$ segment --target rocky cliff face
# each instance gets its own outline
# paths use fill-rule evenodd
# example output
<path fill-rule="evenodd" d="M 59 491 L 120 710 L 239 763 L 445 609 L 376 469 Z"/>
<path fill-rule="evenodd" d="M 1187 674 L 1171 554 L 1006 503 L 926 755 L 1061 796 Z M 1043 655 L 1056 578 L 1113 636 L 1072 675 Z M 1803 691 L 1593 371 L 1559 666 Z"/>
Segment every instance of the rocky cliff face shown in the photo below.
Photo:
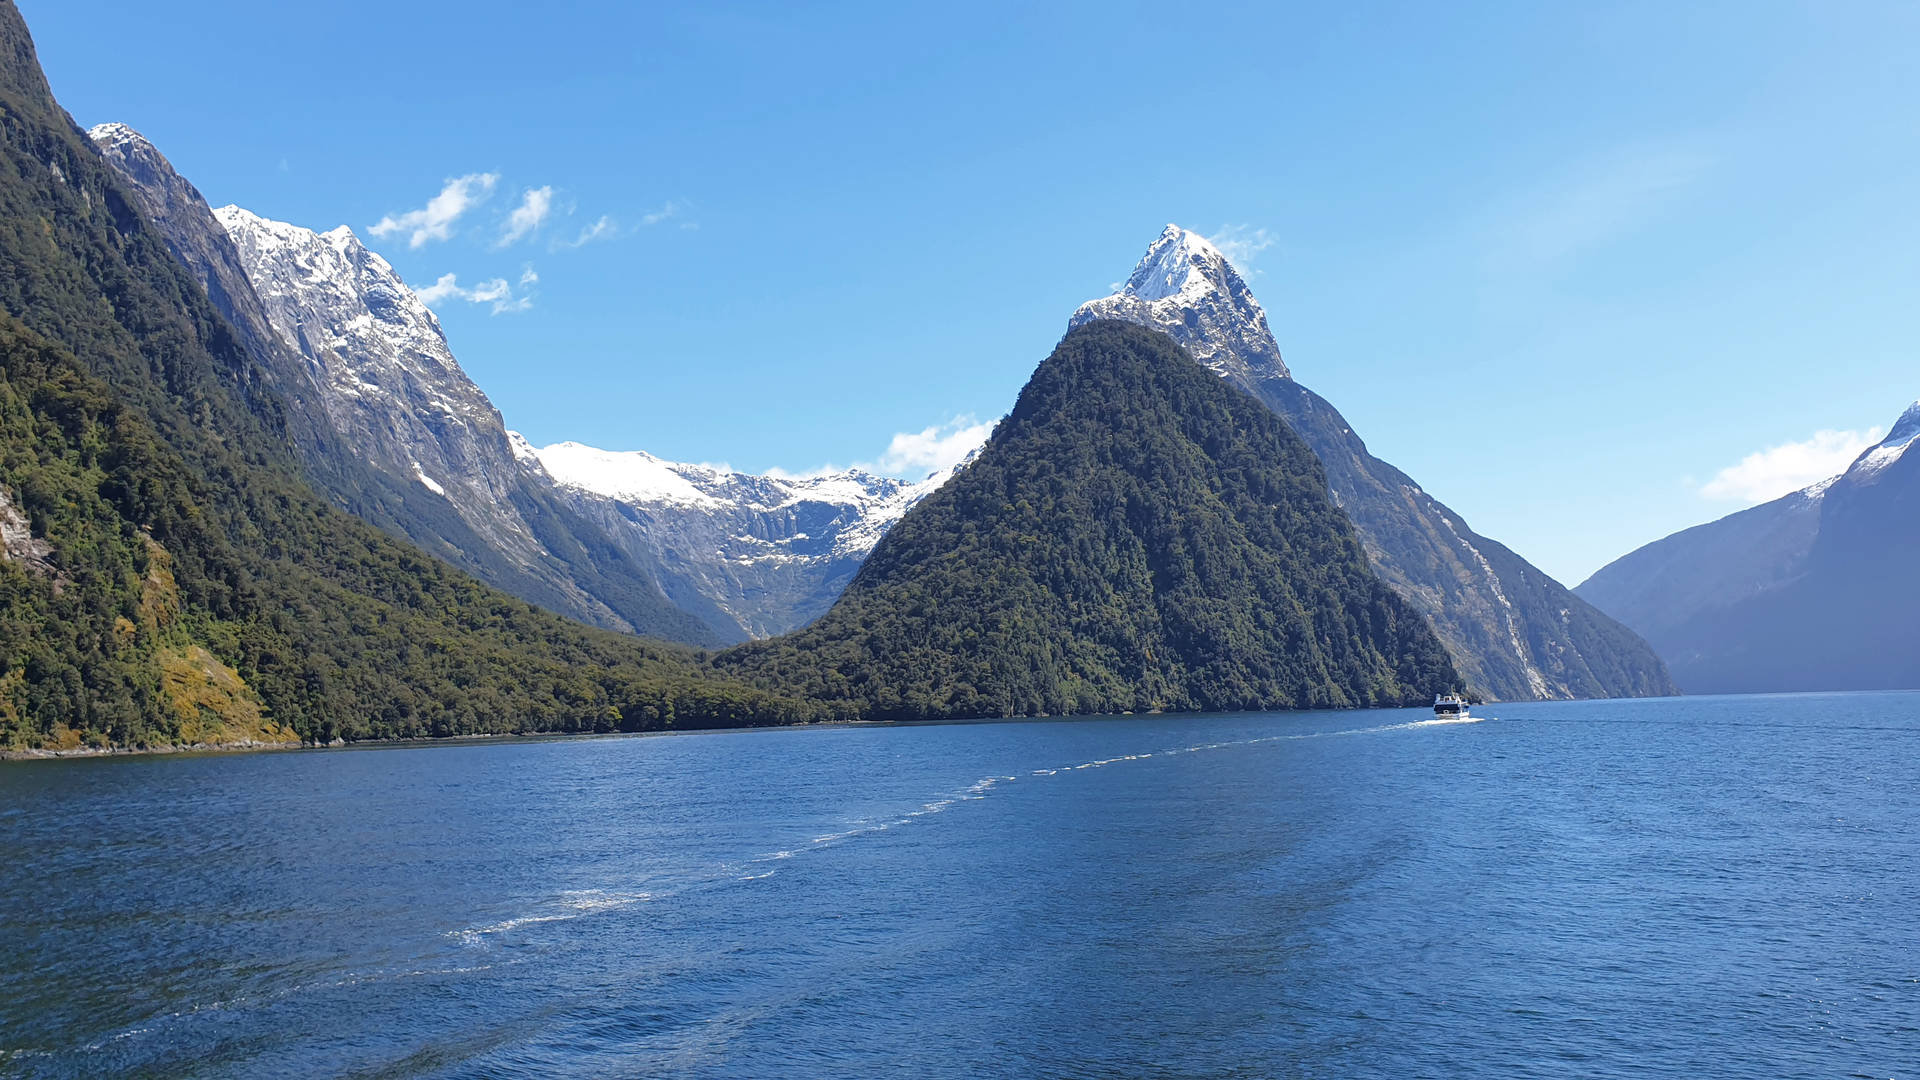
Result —
<path fill-rule="evenodd" d="M 1646 634 L 1666 659 L 1680 685 L 1690 692 L 1752 692 L 1913 688 L 1920 682 L 1920 563 L 1913 558 L 1912 538 L 1920 531 L 1920 455 L 1908 452 L 1920 437 L 1920 402 L 1905 410 L 1885 440 L 1864 452 L 1844 474 L 1774 501 L 1652 543 L 1608 565 L 1579 587 L 1581 594 Z"/>
<path fill-rule="evenodd" d="M 1120 291 L 1077 309 L 1070 326 L 1112 318 L 1159 328 L 1188 348 L 1205 365 L 1250 392 L 1286 420 L 1322 460 L 1333 496 L 1352 520 L 1376 573 L 1431 620 L 1470 685 L 1499 699 L 1532 699 L 1655 695 L 1675 691 L 1663 664 L 1645 642 L 1500 544 L 1480 536 L 1400 470 L 1374 457 L 1333 406 L 1290 377 L 1260 306 L 1240 276 L 1209 242 L 1172 224 L 1153 244 Z"/>
<path fill-rule="evenodd" d="M 176 258 L 199 280 L 287 407 L 289 431 L 315 484 L 352 512 L 531 602 L 600 626 L 702 644 L 721 640 L 712 629 L 668 601 L 643 565 L 556 499 L 544 473 L 515 457 L 497 410 L 460 369 L 434 316 L 389 266 L 344 227 L 325 234 L 265 219 L 233 206 L 215 211 L 148 141 L 124 124 L 106 124 L 89 132 L 97 148 L 132 189 L 142 215 L 158 229 Z"/>

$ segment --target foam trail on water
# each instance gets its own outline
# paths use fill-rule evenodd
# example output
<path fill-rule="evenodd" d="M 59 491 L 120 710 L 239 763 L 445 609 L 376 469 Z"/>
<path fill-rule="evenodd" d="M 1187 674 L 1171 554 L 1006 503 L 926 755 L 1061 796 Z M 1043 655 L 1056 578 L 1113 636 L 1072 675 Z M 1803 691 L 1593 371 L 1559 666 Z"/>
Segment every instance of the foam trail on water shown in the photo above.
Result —
<path fill-rule="evenodd" d="M 641 902 L 725 883 L 762 881 L 776 874 L 777 868 L 758 869 L 765 864 L 795 859 L 812 852 L 832 848 L 861 837 L 899 829 L 940 814 L 960 804 L 988 798 L 995 790 L 1023 779 L 1042 779 L 1173 755 L 1199 753 L 1282 742 L 1380 733 L 1478 721 L 1480 717 L 1460 719 L 1429 719 L 1353 729 L 1274 735 L 1238 740 L 1225 740 L 1119 755 L 1030 770 L 1024 776 L 1010 773 L 986 776 L 963 788 L 891 817 L 850 822 L 847 828 L 814 836 L 806 846 L 763 853 L 748 860 L 746 868 L 724 863 L 714 872 L 667 891 L 647 893 L 608 893 L 598 889 L 562 893 L 558 901 L 545 903 L 527 914 L 483 926 L 451 931 L 447 934 L 470 946 L 484 946 L 489 939 L 525 926 L 568 921 L 602 911 L 622 909 Z"/>

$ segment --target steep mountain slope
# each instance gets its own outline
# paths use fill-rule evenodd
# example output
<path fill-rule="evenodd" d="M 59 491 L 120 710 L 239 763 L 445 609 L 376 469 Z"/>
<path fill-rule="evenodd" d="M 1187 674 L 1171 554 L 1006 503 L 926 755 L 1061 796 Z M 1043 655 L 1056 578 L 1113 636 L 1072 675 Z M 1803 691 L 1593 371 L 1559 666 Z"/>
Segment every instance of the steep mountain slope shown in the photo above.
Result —
<path fill-rule="evenodd" d="M 1640 634 L 1666 659 L 1680 682 L 1675 657 L 1699 651 L 1700 645 L 1676 636 L 1683 626 L 1704 612 L 1726 608 L 1799 577 L 1817 536 L 1826 493 L 1836 477 L 1769 502 L 1652 542 L 1606 565 L 1574 589 L 1575 593 Z"/>
<path fill-rule="evenodd" d="M 1407 704 L 1454 686 L 1459 678 L 1426 622 L 1373 575 L 1310 450 L 1261 404 L 1210 374 L 1164 334 L 1104 320 L 1070 332 L 1038 370 L 972 465 L 900 519 L 828 614 L 806 631 L 722 653 L 715 663 L 772 685 L 799 685 L 853 717 L 912 718 Z"/>
<path fill-rule="evenodd" d="M 1667 538 L 1616 561 L 1582 587 L 1649 624 L 1680 685 L 1694 693 L 1917 688 L 1920 680 L 1920 562 L 1913 558 L 1913 537 L 1920 534 L 1920 454 L 1909 452 L 1920 435 L 1920 402 L 1901 415 L 1886 439 L 1864 453 L 1840 476 L 1794 495 Z M 1706 584 L 1661 591 L 1699 569 Z"/>
<path fill-rule="evenodd" d="M 761 476 L 667 461 L 643 452 L 612 452 L 570 442 L 520 452 L 535 457 L 575 511 L 623 541 L 628 555 L 645 564 L 673 601 L 739 641 L 780 634 L 810 623 L 831 606 L 885 531 L 915 504 L 950 478 L 952 469 L 914 483 L 855 470 L 810 477 Z"/>
<path fill-rule="evenodd" d="M 1394 467 L 1374 457 L 1333 406 L 1291 378 L 1268 328 L 1264 311 L 1228 260 L 1199 235 L 1169 224 L 1118 293 L 1083 305 L 1070 320 L 1071 327 L 1112 319 L 1152 326 L 1171 335 L 1211 369 L 1252 394 L 1285 420 L 1321 460 L 1334 498 L 1352 520 L 1376 573 L 1430 619 L 1469 685 L 1498 699 L 1525 699 L 1655 695 L 1675 692 L 1661 660 L 1646 643 L 1503 546 L 1474 533 L 1463 520 Z"/>
<path fill-rule="evenodd" d="M 0 560 L 0 744 L 10 747 L 265 740 L 547 729 L 584 730 L 785 721 L 808 715 L 808 707 L 717 679 L 681 649 L 582 628 L 496 592 L 333 508 L 302 482 L 285 399 L 141 211 L 137 198 L 51 98 L 15 4 L 0 0 L 0 484 L 5 558 Z"/>
<path fill-rule="evenodd" d="M 103 124 L 89 132 L 101 152 L 129 184 L 140 209 L 203 287 L 287 406 L 288 427 L 311 480 L 351 512 L 535 604 L 605 627 L 705 645 L 721 640 L 710 628 L 670 603 L 645 571 L 606 536 L 553 499 L 546 478 L 514 458 L 497 411 L 454 361 L 436 319 L 388 266 L 344 228 L 322 235 L 227 207 L 216 213 L 150 142 L 124 124 Z"/>

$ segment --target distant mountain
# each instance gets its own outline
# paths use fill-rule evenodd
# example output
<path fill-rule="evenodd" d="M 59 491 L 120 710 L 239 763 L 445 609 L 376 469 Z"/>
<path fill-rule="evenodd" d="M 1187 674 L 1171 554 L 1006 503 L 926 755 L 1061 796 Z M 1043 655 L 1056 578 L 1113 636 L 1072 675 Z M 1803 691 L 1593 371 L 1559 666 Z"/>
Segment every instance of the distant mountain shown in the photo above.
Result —
<path fill-rule="evenodd" d="M 1113 319 L 1155 327 L 1169 334 L 1208 367 L 1265 403 L 1302 437 L 1322 462 L 1334 498 L 1352 520 L 1376 573 L 1429 618 L 1469 684 L 1502 700 L 1665 695 L 1676 691 L 1660 659 L 1647 644 L 1499 543 L 1475 534 L 1459 516 L 1424 491 L 1403 472 L 1376 458 L 1333 406 L 1293 379 L 1269 330 L 1264 311 L 1234 267 L 1213 245 L 1191 231 L 1169 224 L 1118 292 L 1081 306 L 1069 326 Z"/>
<path fill-rule="evenodd" d="M 1821 512 L 1832 478 L 1777 499 L 1683 531 L 1644 546 L 1608 564 L 1575 588 L 1575 593 L 1642 635 L 1667 661 L 1677 680 L 1686 688 L 1680 657 L 1700 652 L 1701 643 L 1687 641 L 1685 627 L 1703 612 L 1724 609 L 1800 577 L 1819 531 Z"/>
<path fill-rule="evenodd" d="M 1920 688 L 1920 561 L 1914 558 L 1913 538 L 1920 533 L 1920 454 L 1908 453 L 1920 434 L 1920 402 L 1905 411 L 1882 442 L 1864 452 L 1842 475 L 1766 504 L 1669 536 L 1610 563 L 1578 588 L 1581 594 L 1645 633 L 1666 659 L 1680 685 L 1690 692 L 1724 692 Z"/>
<path fill-rule="evenodd" d="M 804 631 L 722 653 L 715 663 L 767 685 L 800 688 L 850 717 L 909 719 L 1134 711 L 1329 707 L 1423 703 L 1460 679 L 1425 620 L 1372 573 L 1349 523 L 1327 493 L 1325 475 L 1308 447 L 1259 402 L 1204 370 L 1165 334 L 1104 320 L 1071 331 L 1037 371 L 973 463 L 897 522 L 829 613 Z"/>
<path fill-rule="evenodd" d="M 785 722 L 810 716 L 812 706 L 719 678 L 688 649 L 590 629 L 532 608 L 343 513 L 307 486 L 286 372 L 268 369 L 151 221 L 141 198 L 52 99 L 15 3 L 0 0 L 0 566 L 0 750 L 233 743 L 496 731 L 649 729 Z"/>
<path fill-rule="evenodd" d="M 761 476 L 663 460 L 645 452 L 611 452 L 568 441 L 536 450 L 522 441 L 522 454 L 538 461 L 574 510 L 620 539 L 630 556 L 645 563 L 673 601 L 737 641 L 780 634 L 810 623 L 830 607 L 883 534 L 912 506 L 945 483 L 958 467 L 913 483 L 856 469 L 808 477 Z"/>
<path fill-rule="evenodd" d="M 240 343 L 286 405 L 287 426 L 311 480 L 345 509 L 530 602 L 596 625 L 698 644 L 718 644 L 723 636 L 669 602 L 643 566 L 553 498 L 547 478 L 515 459 L 498 412 L 457 365 L 436 319 L 386 263 L 343 227 L 323 235 L 228 207 L 215 212 L 152 144 L 125 124 L 102 124 L 88 134 L 130 186 L 137 204 L 237 333 Z"/>

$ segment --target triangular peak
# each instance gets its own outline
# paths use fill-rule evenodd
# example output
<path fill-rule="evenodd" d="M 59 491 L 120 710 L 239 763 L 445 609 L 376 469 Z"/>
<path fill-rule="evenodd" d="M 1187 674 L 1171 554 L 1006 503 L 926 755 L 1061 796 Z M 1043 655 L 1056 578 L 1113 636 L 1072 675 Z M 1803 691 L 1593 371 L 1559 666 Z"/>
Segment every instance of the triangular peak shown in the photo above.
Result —
<path fill-rule="evenodd" d="M 1232 262 L 1202 235 L 1175 224 L 1168 224 L 1142 257 L 1124 284 L 1112 295 L 1083 304 L 1070 319 L 1070 328 L 1098 319 L 1113 319 L 1151 327 L 1169 334 L 1200 362 L 1222 375 L 1248 384 L 1267 378 L 1290 378 L 1261 306 Z"/>

